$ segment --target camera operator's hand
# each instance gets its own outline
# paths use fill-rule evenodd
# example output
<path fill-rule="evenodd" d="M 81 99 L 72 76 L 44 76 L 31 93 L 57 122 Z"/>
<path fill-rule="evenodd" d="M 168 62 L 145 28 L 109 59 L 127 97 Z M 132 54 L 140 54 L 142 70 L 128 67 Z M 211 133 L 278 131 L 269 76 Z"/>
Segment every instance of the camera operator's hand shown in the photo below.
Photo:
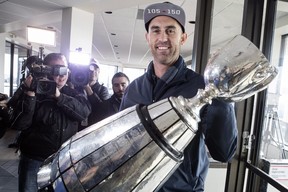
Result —
<path fill-rule="evenodd" d="M 57 99 L 60 95 L 61 94 L 59 89 L 60 88 L 56 87 L 55 95 L 54 95 L 56 99 Z"/>
<path fill-rule="evenodd" d="M 90 85 L 91 84 L 88 84 L 84 86 L 84 89 L 89 97 L 91 95 L 93 94 L 93 91 Z"/>
<path fill-rule="evenodd" d="M 3 100 L 1 101 L 0 102 L 0 109 L 2 107 L 7 108 L 7 106 L 8 100 Z"/>
<path fill-rule="evenodd" d="M 28 89 L 32 88 L 31 87 L 32 81 L 33 81 L 33 77 L 30 75 L 28 76 L 27 76 L 24 82 L 24 86 L 29 90 L 25 92 L 28 96 L 35 96 L 35 92 Z"/>
<path fill-rule="evenodd" d="M 33 80 L 33 77 L 30 75 L 28 75 L 24 81 L 24 83 L 25 87 L 30 88 Z"/>

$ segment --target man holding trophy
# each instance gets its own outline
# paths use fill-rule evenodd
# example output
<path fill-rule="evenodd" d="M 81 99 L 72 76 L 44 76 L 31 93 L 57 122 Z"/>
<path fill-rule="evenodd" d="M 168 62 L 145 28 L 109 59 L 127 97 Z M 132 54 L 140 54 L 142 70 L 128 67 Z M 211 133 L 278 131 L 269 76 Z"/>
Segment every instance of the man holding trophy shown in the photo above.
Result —
<path fill-rule="evenodd" d="M 276 69 L 270 65 L 265 57 L 256 46 L 243 36 L 236 36 L 224 47 L 211 57 L 204 72 L 204 77 L 187 68 L 180 54 L 180 48 L 185 42 L 187 38 L 185 31 L 185 14 L 182 8 L 170 3 L 158 3 L 148 6 L 144 11 L 144 17 L 145 27 L 147 31 L 146 38 L 153 56 L 153 60 L 149 65 L 146 73 L 135 80 L 127 87 L 120 107 L 121 111 L 89 127 L 73 136 L 54 154 L 47 159 L 39 170 L 37 180 L 40 191 L 83 191 L 136 192 L 159 191 L 164 192 L 185 191 L 204 191 L 204 184 L 208 169 L 209 163 L 206 146 L 213 159 L 223 162 L 228 162 L 232 159 L 237 147 L 237 131 L 235 115 L 233 104 L 229 103 L 243 100 L 266 88 L 269 83 L 273 80 L 277 73 Z"/>
<path fill-rule="evenodd" d="M 183 59 L 180 55 L 180 49 L 187 39 L 187 35 L 185 32 L 185 14 L 183 9 L 176 5 L 169 3 L 157 3 L 147 7 L 144 12 L 144 19 L 145 27 L 147 31 L 146 38 L 153 56 L 153 61 L 149 64 L 147 72 L 129 85 L 123 98 L 121 105 L 122 109 L 138 104 L 148 105 L 171 96 L 182 96 L 186 98 L 194 97 L 199 89 L 205 88 L 204 77 L 187 68 Z M 198 132 L 192 141 L 188 145 L 184 151 L 184 160 L 159 191 L 204 191 L 204 182 L 209 166 L 209 162 L 205 145 L 206 145 L 213 159 L 223 162 L 227 162 L 232 158 L 237 146 L 237 130 L 234 110 L 231 104 L 213 98 L 212 104 L 204 106 L 201 112 L 201 121 Z"/>

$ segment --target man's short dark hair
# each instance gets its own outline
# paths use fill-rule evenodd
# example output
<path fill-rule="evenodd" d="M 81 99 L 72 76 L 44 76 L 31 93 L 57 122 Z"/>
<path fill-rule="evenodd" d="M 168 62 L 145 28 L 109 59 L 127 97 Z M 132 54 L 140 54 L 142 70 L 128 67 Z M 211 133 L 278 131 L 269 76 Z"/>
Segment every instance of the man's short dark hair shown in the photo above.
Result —
<path fill-rule="evenodd" d="M 67 65 L 67 61 L 65 56 L 61 53 L 50 53 L 46 56 L 45 57 L 43 61 L 44 66 L 45 65 L 49 65 L 50 62 L 55 60 L 59 60 L 57 59 L 65 61 Z"/>
<path fill-rule="evenodd" d="M 117 74 L 116 72 L 112 78 L 112 83 L 113 85 L 113 81 L 115 78 L 124 77 L 128 80 L 129 84 L 130 82 L 130 81 L 127 75 L 122 72 L 117 72 Z"/>

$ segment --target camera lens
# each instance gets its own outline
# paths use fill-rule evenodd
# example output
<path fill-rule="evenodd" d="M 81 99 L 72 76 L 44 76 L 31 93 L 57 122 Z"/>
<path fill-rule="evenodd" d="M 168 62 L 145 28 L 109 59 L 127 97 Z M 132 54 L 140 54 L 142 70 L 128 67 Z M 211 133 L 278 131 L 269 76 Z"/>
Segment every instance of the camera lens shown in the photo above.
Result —
<path fill-rule="evenodd" d="M 79 86 L 84 86 L 88 84 L 89 82 L 89 68 L 86 66 L 73 66 L 71 69 L 71 81 L 74 85 Z"/>
<path fill-rule="evenodd" d="M 47 80 L 40 80 L 39 82 L 38 80 L 36 93 L 41 94 L 50 95 L 55 94 L 56 88 L 56 82 Z"/>
<path fill-rule="evenodd" d="M 86 82 L 87 77 L 85 76 L 86 74 L 82 72 L 76 72 L 75 76 L 74 77 L 75 82 L 78 82 L 76 83 L 81 85 Z"/>

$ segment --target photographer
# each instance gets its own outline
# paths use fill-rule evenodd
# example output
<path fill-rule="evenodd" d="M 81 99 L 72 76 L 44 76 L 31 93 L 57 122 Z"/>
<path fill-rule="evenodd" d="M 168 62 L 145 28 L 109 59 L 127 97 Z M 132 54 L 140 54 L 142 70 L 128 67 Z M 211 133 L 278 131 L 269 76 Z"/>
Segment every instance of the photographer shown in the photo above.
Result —
<path fill-rule="evenodd" d="M 28 76 L 24 81 L 24 85 L 23 87 L 24 93 L 20 100 L 22 101 L 20 112 L 15 121 L 13 127 L 21 131 L 19 142 L 21 155 L 19 165 L 19 191 L 37 191 L 37 173 L 43 161 L 58 150 L 62 144 L 78 131 L 78 123 L 84 119 L 87 118 L 91 110 L 91 106 L 83 94 L 79 94 L 76 90 L 72 89 L 66 85 L 68 77 L 68 69 L 65 74 L 58 72 L 60 71 L 68 66 L 65 56 L 59 53 L 49 53 L 44 59 L 43 70 L 45 67 L 45 72 L 42 74 L 46 74 L 48 79 L 56 84 L 53 94 L 50 94 L 51 82 L 42 81 L 45 77 L 41 79 L 41 83 L 37 82 L 34 74 Z M 43 90 L 50 90 L 47 92 L 43 92 Z M 37 66 L 43 72 L 41 67 Z M 39 72 L 38 68 L 36 71 Z"/>
<path fill-rule="evenodd" d="M 105 100 L 109 99 L 110 97 L 107 87 L 106 87 L 98 82 L 99 72 L 100 74 L 100 69 L 98 65 L 97 65 L 95 61 L 93 61 L 90 63 L 89 70 L 89 83 L 83 87 L 83 88 L 92 107 L 92 112 L 90 116 L 89 114 L 88 120 L 88 124 L 86 125 L 81 125 L 80 129 L 82 129 L 93 124 L 94 121 L 92 115 L 95 111 L 100 103 Z"/>
<path fill-rule="evenodd" d="M 26 71 L 26 67 L 28 70 L 32 70 L 31 68 L 33 64 L 33 63 L 37 63 L 39 59 L 38 58 L 37 56 L 29 56 L 25 62 L 24 60 L 21 71 L 22 75 L 22 77 L 20 80 L 20 85 L 14 93 L 7 103 L 7 107 L 9 108 L 9 113 L 10 111 L 9 118 L 8 127 L 6 128 L 12 128 L 13 130 L 13 123 L 18 114 L 17 113 L 17 112 L 20 113 L 21 112 L 20 107 L 21 109 L 21 102 L 19 99 L 24 96 L 24 92 L 23 88 L 25 88 L 23 83 L 25 79 Z M 8 145 L 9 148 L 14 148 L 18 149 L 15 151 L 17 152 L 19 148 L 18 142 L 18 139 L 20 134 L 20 131 L 16 136 L 14 142 Z M 15 110 L 18 108 L 18 111 Z"/>

